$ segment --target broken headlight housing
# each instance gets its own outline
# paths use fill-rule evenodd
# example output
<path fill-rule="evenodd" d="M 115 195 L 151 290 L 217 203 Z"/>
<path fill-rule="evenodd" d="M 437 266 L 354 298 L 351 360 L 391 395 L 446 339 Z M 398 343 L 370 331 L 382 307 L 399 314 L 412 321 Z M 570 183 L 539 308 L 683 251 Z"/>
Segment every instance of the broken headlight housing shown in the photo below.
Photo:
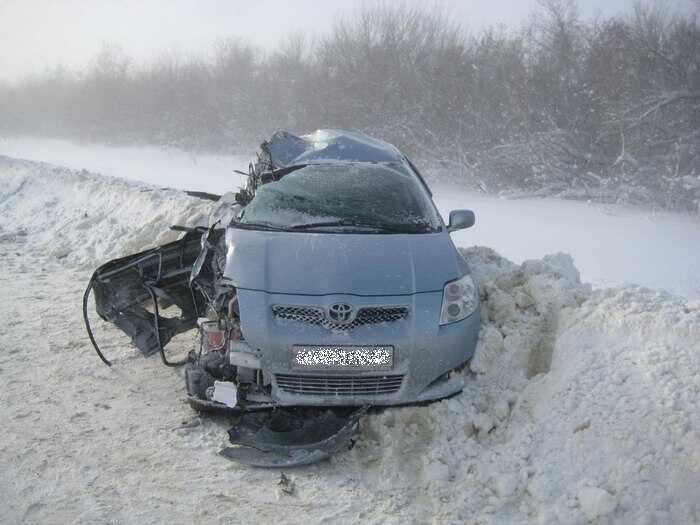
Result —
<path fill-rule="evenodd" d="M 226 329 L 220 321 L 211 321 L 204 319 L 200 319 L 199 322 L 202 338 L 202 344 L 207 351 L 216 350 L 220 350 L 226 345 Z"/>
<path fill-rule="evenodd" d="M 476 308 L 478 303 L 476 286 L 472 277 L 469 273 L 456 280 L 447 283 L 444 287 L 440 320 L 440 325 L 444 325 L 462 320 L 472 314 Z"/>

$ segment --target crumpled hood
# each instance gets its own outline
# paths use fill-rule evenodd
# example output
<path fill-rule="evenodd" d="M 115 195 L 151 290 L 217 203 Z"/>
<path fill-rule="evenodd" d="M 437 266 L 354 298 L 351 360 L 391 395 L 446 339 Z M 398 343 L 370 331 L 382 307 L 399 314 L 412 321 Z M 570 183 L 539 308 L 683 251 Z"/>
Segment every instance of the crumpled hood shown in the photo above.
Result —
<path fill-rule="evenodd" d="M 399 295 L 442 290 L 445 283 L 462 275 L 466 270 L 466 265 L 446 233 L 385 235 L 381 234 L 336 234 L 297 232 L 292 233 L 257 231 L 228 228 L 226 234 L 228 250 L 224 275 L 238 288 L 265 291 L 271 293 L 306 295 L 348 294 L 361 295 Z"/>

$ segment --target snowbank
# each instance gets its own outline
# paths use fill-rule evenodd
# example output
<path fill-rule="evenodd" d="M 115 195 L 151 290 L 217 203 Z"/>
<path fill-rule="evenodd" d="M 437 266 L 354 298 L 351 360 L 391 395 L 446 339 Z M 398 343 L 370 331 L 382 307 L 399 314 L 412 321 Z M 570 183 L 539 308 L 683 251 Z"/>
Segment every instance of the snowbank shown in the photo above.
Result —
<path fill-rule="evenodd" d="M 248 164 L 253 157 L 253 152 L 245 156 L 219 155 L 208 153 L 194 153 L 175 148 L 152 146 L 111 146 L 102 144 L 55 139 L 24 137 L 18 138 L 0 137 L 0 154 L 12 158 L 43 162 L 78 170 L 86 169 L 94 173 L 140 181 L 157 185 L 188 190 L 206 191 L 216 193 L 225 193 L 245 184 L 247 177 L 234 173 L 234 168 L 247 172 Z"/>
<path fill-rule="evenodd" d="M 160 189 L 146 184 L 92 174 L 84 170 L 78 171 L 46 164 L 12 159 L 0 156 L 0 239 L 17 239 L 32 255 L 44 254 L 61 259 L 72 265 L 91 265 L 177 239 L 178 233 L 167 230 L 170 225 L 186 225 L 205 224 L 212 202 L 190 197 L 181 191 Z"/>
<path fill-rule="evenodd" d="M 700 304 L 641 288 L 621 288 L 594 292 L 582 284 L 569 256 L 560 254 L 514 265 L 486 247 L 464 250 L 481 284 L 484 326 L 464 394 L 428 407 L 388 410 L 366 421 L 365 437 L 351 458 L 360 465 L 357 476 L 371 476 L 379 490 L 405 489 L 429 506 L 424 518 L 437 517 L 440 522 L 517 523 L 583 523 L 593 520 L 627 523 L 692 523 L 700 519 L 700 385 Z"/>
<path fill-rule="evenodd" d="M 182 403 L 182 382 L 172 370 L 158 368 L 157 360 L 143 360 L 123 351 L 115 369 L 102 369 L 83 334 L 77 305 L 88 272 L 64 268 L 88 265 L 170 240 L 167 225 L 203 223 L 209 204 L 174 191 L 54 167 L 0 158 L 0 255 L 22 280 L 2 277 L 5 291 L 20 301 L 0 303 L 0 314 L 19 316 L 24 322 L 0 326 L 2 339 L 15 346 L 30 338 L 37 322 L 52 347 L 50 360 L 46 347 L 28 348 L 28 359 L 42 359 L 40 397 L 26 396 L 35 369 L 9 355 L 0 360 L 9 387 L 0 393 L 0 415 L 7 424 L 0 442 L 0 469 L 13 478 L 0 483 L 14 495 L 0 520 L 79 520 L 82 512 L 100 522 L 114 515 L 119 522 L 161 522 L 160 497 L 177 521 L 229 521 L 240 517 L 239 501 L 252 520 L 321 521 L 532 523 L 694 523 L 700 519 L 700 303 L 637 287 L 597 290 L 583 284 L 570 256 L 561 253 L 515 265 L 488 248 L 464 249 L 480 286 L 484 322 L 477 352 L 465 375 L 468 385 L 461 395 L 429 406 L 387 409 L 363 419 L 363 433 L 355 448 L 329 462 L 292 472 L 298 489 L 293 501 L 269 501 L 279 473 L 242 471 L 217 457 L 226 424 L 206 418 L 179 427 L 181 420 L 194 417 Z M 44 260 L 53 281 L 51 295 L 22 268 Z M 47 444 L 28 425 L 42 426 L 47 417 L 57 429 Z M 90 412 L 75 412 L 75 369 L 82 370 L 78 399 Z M 77 496 L 90 503 L 88 511 L 72 507 Z M 52 457 L 67 454 L 61 462 L 45 461 L 46 446 Z M 108 417 L 93 412 L 102 406 L 114 406 Z M 123 502 L 139 500 L 138 511 Z M 44 312 L 48 319 L 36 318 L 35 311 Z"/>

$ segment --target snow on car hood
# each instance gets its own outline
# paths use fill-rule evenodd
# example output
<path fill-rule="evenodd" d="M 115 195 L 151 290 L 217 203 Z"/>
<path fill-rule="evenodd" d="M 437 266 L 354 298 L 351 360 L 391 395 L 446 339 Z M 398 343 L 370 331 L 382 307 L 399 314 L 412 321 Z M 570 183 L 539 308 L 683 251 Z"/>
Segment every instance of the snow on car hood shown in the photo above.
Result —
<path fill-rule="evenodd" d="M 261 290 L 272 293 L 316 295 L 335 294 L 375 295 L 399 295 L 442 290 L 445 283 L 462 275 L 466 270 L 466 265 L 447 234 L 344 234 L 254 231 L 229 228 L 227 232 L 228 255 L 224 274 L 239 288 Z"/>

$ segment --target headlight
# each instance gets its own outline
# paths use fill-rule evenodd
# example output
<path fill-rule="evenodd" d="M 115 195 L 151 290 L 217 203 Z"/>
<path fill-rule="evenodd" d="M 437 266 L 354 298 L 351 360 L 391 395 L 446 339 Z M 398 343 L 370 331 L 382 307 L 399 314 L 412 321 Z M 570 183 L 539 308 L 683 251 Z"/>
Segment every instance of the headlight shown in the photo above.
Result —
<path fill-rule="evenodd" d="M 442 306 L 440 320 L 440 325 L 444 325 L 465 319 L 475 311 L 478 302 L 477 297 L 476 287 L 471 275 L 467 274 L 459 279 L 450 282 L 445 285 L 443 293 Z"/>
<path fill-rule="evenodd" d="M 226 342 L 226 332 L 224 328 L 220 326 L 219 321 L 210 321 L 205 318 L 200 318 L 199 323 L 202 336 L 203 337 L 202 342 L 207 351 L 214 350 L 219 350 L 223 348 Z"/>

